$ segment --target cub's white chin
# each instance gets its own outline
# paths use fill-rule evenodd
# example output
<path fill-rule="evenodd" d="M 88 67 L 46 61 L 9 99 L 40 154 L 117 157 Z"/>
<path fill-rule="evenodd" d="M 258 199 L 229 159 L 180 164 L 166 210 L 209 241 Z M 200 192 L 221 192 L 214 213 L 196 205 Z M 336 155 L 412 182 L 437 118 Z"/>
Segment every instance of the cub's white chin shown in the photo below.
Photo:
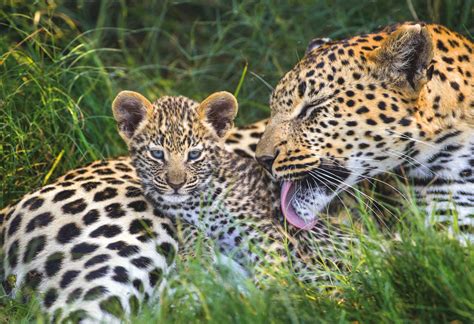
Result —
<path fill-rule="evenodd" d="M 190 195 L 169 194 L 163 194 L 165 195 L 161 195 L 164 201 L 171 203 L 181 203 L 189 199 Z"/>

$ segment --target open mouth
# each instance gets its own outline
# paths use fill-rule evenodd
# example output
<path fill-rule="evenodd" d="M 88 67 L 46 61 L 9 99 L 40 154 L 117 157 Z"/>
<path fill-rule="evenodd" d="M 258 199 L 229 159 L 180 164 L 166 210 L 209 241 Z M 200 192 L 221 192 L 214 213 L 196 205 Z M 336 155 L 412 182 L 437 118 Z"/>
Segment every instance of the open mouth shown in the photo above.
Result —
<path fill-rule="evenodd" d="M 350 171 L 342 166 L 328 165 L 324 165 L 314 170 L 305 177 L 294 181 L 283 181 L 281 192 L 281 206 L 282 212 L 287 221 L 294 226 L 300 229 L 309 230 L 313 228 L 318 221 L 318 215 L 330 202 L 337 191 L 344 187 L 344 181 L 350 175 Z"/>
<path fill-rule="evenodd" d="M 300 229 L 308 230 L 312 229 L 315 225 L 317 221 L 316 217 L 312 220 L 306 220 L 299 216 L 295 209 L 293 204 L 296 198 L 296 183 L 289 181 L 284 181 L 281 190 L 281 206 L 282 212 L 286 220 L 292 225 Z"/>

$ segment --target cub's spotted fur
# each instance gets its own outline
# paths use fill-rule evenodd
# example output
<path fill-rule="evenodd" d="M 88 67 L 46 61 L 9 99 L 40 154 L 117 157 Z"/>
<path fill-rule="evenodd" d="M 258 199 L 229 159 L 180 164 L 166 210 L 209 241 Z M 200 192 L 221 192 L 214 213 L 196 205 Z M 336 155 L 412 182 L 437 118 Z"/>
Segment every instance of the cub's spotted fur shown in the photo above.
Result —
<path fill-rule="evenodd" d="M 165 276 L 172 266 L 178 245 L 173 224 L 145 199 L 137 175 L 128 158 L 124 157 L 107 161 L 98 161 L 84 167 L 71 171 L 51 184 L 23 197 L 17 204 L 3 209 L 0 213 L 0 243 L 2 260 L 0 264 L 0 275 L 3 287 L 10 296 L 16 296 L 21 292 L 25 296 L 34 293 L 42 297 L 42 308 L 57 320 L 68 319 L 96 322 L 100 320 L 107 322 L 116 321 L 137 312 L 143 303 L 153 299 L 165 284 Z M 258 133 L 264 128 L 264 121 L 241 129 L 234 129 L 229 132 L 227 148 L 237 150 L 241 154 L 252 155 Z M 194 240 L 197 236 L 196 228 L 183 224 L 179 253 L 183 257 L 192 257 L 194 253 Z"/>
<path fill-rule="evenodd" d="M 142 183 L 146 196 L 166 215 L 183 220 L 202 229 L 207 235 L 216 240 L 219 247 L 225 254 L 233 256 L 243 266 L 259 275 L 264 263 L 270 263 L 275 270 L 289 265 L 301 279 L 315 281 L 324 276 L 324 268 L 329 265 L 341 265 L 338 253 L 347 249 L 350 239 L 335 228 L 328 228 L 321 221 L 310 231 L 297 231 L 293 228 L 285 229 L 279 210 L 279 188 L 255 161 L 241 159 L 235 154 L 225 151 L 222 145 L 223 139 L 231 127 L 237 111 L 237 102 L 231 94 L 224 92 L 215 93 L 199 104 L 184 97 L 164 97 L 152 104 L 140 94 L 126 91 L 119 94 L 113 105 L 115 117 L 122 135 L 129 147 L 132 160 Z"/>
<path fill-rule="evenodd" d="M 339 194 L 361 180 L 370 179 L 382 173 L 403 168 L 413 184 L 421 205 L 425 207 L 428 223 L 433 221 L 455 231 L 459 228 L 468 239 L 473 239 L 474 209 L 474 42 L 440 25 L 406 23 L 386 28 L 380 32 L 332 42 L 315 42 L 301 61 L 282 78 L 272 95 L 271 102 L 272 116 L 257 149 L 257 158 L 277 179 L 284 180 L 291 205 L 284 213 L 289 220 L 308 224 L 317 219 L 317 215 Z"/>

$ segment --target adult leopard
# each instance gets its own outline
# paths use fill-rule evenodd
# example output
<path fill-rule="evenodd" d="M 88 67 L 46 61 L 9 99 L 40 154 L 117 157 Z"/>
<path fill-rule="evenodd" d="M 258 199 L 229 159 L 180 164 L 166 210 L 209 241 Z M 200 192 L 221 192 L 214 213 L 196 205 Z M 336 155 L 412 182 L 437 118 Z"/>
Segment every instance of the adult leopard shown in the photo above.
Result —
<path fill-rule="evenodd" d="M 402 168 L 413 183 L 416 195 L 427 214 L 427 223 L 434 221 L 447 227 L 452 233 L 460 230 L 465 238 L 473 241 L 474 209 L 474 98 L 473 90 L 474 58 L 474 45 L 471 40 L 440 25 L 419 23 L 405 23 L 385 28 L 379 32 L 332 42 L 313 42 L 304 58 L 282 78 L 272 95 L 270 103 L 272 115 L 262 138 L 257 147 L 257 158 L 276 178 L 283 181 L 282 192 L 283 211 L 288 221 L 299 227 L 311 228 L 319 212 L 342 191 L 364 179 L 392 170 Z"/>

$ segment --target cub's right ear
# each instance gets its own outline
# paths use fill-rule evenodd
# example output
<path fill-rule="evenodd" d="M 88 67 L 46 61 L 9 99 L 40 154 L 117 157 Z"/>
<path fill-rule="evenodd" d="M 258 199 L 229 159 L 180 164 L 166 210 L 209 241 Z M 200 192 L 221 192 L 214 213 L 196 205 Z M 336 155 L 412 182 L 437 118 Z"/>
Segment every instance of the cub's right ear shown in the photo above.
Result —
<path fill-rule="evenodd" d="M 130 139 L 134 136 L 139 127 L 145 119 L 148 112 L 152 110 L 152 104 L 143 96 L 137 92 L 129 91 L 121 91 L 114 100 L 112 104 L 113 114 L 118 126 L 120 134 L 124 140 L 128 143 Z"/>

